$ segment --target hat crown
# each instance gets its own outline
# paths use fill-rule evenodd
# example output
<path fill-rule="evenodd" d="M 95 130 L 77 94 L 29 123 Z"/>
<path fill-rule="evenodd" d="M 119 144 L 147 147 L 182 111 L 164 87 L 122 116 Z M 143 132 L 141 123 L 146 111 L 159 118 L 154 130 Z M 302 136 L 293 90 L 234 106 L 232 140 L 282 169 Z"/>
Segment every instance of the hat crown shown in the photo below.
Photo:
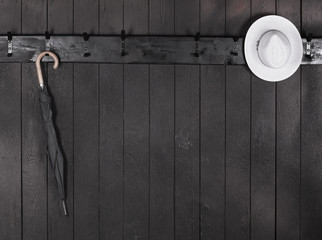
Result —
<path fill-rule="evenodd" d="M 261 61 L 268 67 L 277 69 L 283 67 L 287 62 L 290 56 L 291 50 L 291 48 L 290 43 L 288 39 L 282 32 L 275 30 L 271 30 L 262 35 L 262 36 L 259 42 L 258 49 L 258 54 Z"/>

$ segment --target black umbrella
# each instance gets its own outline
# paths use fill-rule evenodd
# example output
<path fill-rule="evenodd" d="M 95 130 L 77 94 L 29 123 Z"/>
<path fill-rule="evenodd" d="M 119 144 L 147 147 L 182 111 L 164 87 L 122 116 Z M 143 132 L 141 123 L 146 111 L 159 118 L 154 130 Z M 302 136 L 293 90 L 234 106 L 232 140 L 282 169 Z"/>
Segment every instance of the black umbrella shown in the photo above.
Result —
<path fill-rule="evenodd" d="M 40 54 L 37 58 L 36 64 L 39 83 L 40 85 L 39 98 L 42 116 L 44 123 L 47 140 L 47 153 L 56 182 L 59 197 L 62 201 L 65 216 L 67 213 L 65 202 L 66 195 L 65 197 L 64 178 L 64 160 L 57 137 L 52 117 L 51 99 L 48 93 L 46 86 L 44 86 L 41 68 L 40 64 L 41 58 L 47 54 L 53 57 L 55 61 L 54 68 L 55 70 L 58 66 L 58 60 L 57 56 L 53 53 L 48 51 Z"/>

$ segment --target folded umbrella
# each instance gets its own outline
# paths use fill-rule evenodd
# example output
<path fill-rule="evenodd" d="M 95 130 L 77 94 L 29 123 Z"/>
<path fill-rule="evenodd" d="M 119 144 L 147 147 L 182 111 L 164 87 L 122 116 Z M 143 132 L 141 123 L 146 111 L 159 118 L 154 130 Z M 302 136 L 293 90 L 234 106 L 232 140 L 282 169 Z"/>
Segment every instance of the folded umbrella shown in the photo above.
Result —
<path fill-rule="evenodd" d="M 39 97 L 40 104 L 42 116 L 44 123 L 47 140 L 47 152 L 48 156 L 56 183 L 59 197 L 62 201 L 63 208 L 64 210 L 64 214 L 67 215 L 67 212 L 65 202 L 65 191 L 64 184 L 65 186 L 64 177 L 64 159 L 57 137 L 52 117 L 53 113 L 52 114 L 51 98 L 48 93 L 47 89 L 43 82 L 43 80 L 40 63 L 41 60 L 44 55 L 48 54 L 53 57 L 55 61 L 54 68 L 55 70 L 58 66 L 58 58 L 54 53 L 46 51 L 38 55 L 36 63 L 39 83 L 40 84 Z"/>

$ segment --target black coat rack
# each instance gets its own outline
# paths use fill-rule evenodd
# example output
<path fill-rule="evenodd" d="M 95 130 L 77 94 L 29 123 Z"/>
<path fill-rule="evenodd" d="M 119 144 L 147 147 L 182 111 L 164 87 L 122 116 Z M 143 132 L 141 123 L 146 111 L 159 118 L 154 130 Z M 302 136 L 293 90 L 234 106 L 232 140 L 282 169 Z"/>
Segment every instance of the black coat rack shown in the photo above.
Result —
<path fill-rule="evenodd" d="M 133 63 L 150 64 L 230 64 L 235 65 L 246 64 L 244 57 L 243 48 L 244 38 L 220 37 L 203 37 L 198 33 L 194 36 L 126 36 L 124 29 L 119 36 L 91 36 L 86 33 L 82 35 L 72 35 L 66 36 L 51 35 L 47 32 L 43 35 L 31 36 L 33 35 L 23 35 L 15 36 L 9 32 L 4 36 L 0 36 L 0 62 L 35 62 L 39 53 L 46 50 L 56 53 L 59 57 L 61 62 L 113 63 L 125 63 L 129 64 Z M 307 39 L 303 38 L 303 47 L 304 51 L 302 64 L 322 64 L 322 39 Z M 44 57 L 43 62 L 52 62 L 52 58 Z"/>

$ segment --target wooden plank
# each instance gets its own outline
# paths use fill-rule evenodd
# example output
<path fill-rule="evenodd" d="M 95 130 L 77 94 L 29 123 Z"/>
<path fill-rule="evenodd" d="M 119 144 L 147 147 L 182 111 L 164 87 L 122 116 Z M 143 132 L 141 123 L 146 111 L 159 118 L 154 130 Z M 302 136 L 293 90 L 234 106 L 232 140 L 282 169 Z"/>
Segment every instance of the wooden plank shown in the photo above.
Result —
<path fill-rule="evenodd" d="M 176 0 L 175 3 L 175 34 L 178 35 L 194 35 L 198 32 L 200 31 L 199 10 L 199 0 L 188 0 L 190 1 L 182 0 Z"/>
<path fill-rule="evenodd" d="M 252 0 L 251 5 L 251 21 L 254 22 L 258 19 L 264 16 L 268 15 L 272 15 L 276 14 L 275 10 L 276 8 L 275 4 L 275 0 Z"/>
<path fill-rule="evenodd" d="M 276 95 L 275 97 L 276 84 L 264 81 L 252 75 L 252 101 L 251 136 L 251 235 L 252 239 L 262 239 L 264 240 L 275 239 L 275 103 Z"/>
<path fill-rule="evenodd" d="M 300 206 L 301 202 L 300 189 L 300 179 L 301 141 L 301 115 L 300 111 L 301 105 L 301 71 L 300 69 L 291 77 L 284 81 L 277 83 L 276 102 L 276 161 L 276 240 L 289 239 L 300 240 Z M 294 23 L 299 30 L 301 30 L 301 17 L 299 13 L 301 10 L 301 0 L 280 0 L 276 2 L 277 8 L 277 14 L 285 17 Z"/>
<path fill-rule="evenodd" d="M 13 33 L 21 33 L 21 0 L 14 1 L 10 0 L 3 0 L 5 1 L 1 1 L 0 13 L 1 17 L 0 26 L 0 34 L 7 34 L 8 31 L 11 31 Z"/>
<path fill-rule="evenodd" d="M 201 187 L 200 191 L 201 195 L 201 208 L 200 217 L 201 221 L 200 225 L 201 239 L 216 239 L 223 240 L 225 237 L 225 176 L 225 86 L 225 66 L 201 66 L 201 104 L 200 114 L 201 127 L 200 132 L 201 150 Z"/>
<path fill-rule="evenodd" d="M 251 85 L 252 94 L 251 99 L 252 104 L 251 111 L 251 198 L 251 230 L 250 234 L 252 239 L 275 240 L 275 187 L 276 176 L 275 169 L 276 165 L 275 152 L 275 128 L 276 84 L 264 81 L 252 74 Z M 275 0 L 253 0 L 251 3 L 251 18 L 252 22 L 263 16 L 270 14 L 275 14 Z"/>
<path fill-rule="evenodd" d="M 123 128 L 124 122 L 124 110 L 123 91 L 124 87 L 123 80 L 124 69 L 123 65 L 107 65 L 103 64 L 99 66 L 100 82 L 100 137 L 100 143 L 99 147 L 100 151 L 100 239 L 112 239 L 119 240 L 123 239 L 124 233 L 124 173 L 123 140 L 124 132 Z M 100 15 L 99 34 L 119 34 L 124 25 L 123 6 L 123 1 L 115 0 L 100 0 Z M 118 55 L 120 55 L 120 50 L 118 47 Z"/>
<path fill-rule="evenodd" d="M 175 239 L 179 239 L 194 240 L 199 239 L 199 219 L 200 215 L 199 210 L 199 154 L 199 83 L 199 66 L 191 66 L 184 65 L 175 67 Z"/>
<path fill-rule="evenodd" d="M 20 64 L 0 64 L 1 77 L 0 78 L 0 93 L 1 97 L 0 112 L 0 179 L 0 213 L 1 217 L 0 224 L 0 239 L 15 240 L 21 239 L 21 232 L 22 228 L 21 221 L 21 170 L 21 81 L 20 83 L 21 69 Z"/>
<path fill-rule="evenodd" d="M 217 239 L 221 240 L 225 239 L 225 181 L 226 177 L 225 162 L 225 117 L 226 111 L 225 107 L 226 101 L 226 95 L 225 66 L 218 66 L 210 65 L 201 67 L 200 106 L 200 163 L 200 239 Z M 200 0 L 200 31 L 202 35 L 206 35 L 221 36 L 225 35 L 225 1 L 221 1 Z"/>
<path fill-rule="evenodd" d="M 149 24 L 150 28 L 150 34 L 153 35 L 173 35 L 174 33 L 174 1 L 172 0 L 150 0 L 150 6 L 149 10 L 150 20 Z"/>
<path fill-rule="evenodd" d="M 44 34 L 44 33 L 47 29 L 47 0 L 21 0 L 22 2 L 21 8 L 22 10 L 22 26 L 21 26 L 23 35 L 24 34 Z"/>
<path fill-rule="evenodd" d="M 55 124 L 58 136 L 64 156 L 66 170 L 65 179 L 66 203 L 68 210 L 68 217 L 64 216 L 64 214 L 61 202 L 58 196 L 56 183 L 52 173 L 52 169 L 49 163 L 48 165 L 48 235 L 49 239 L 73 239 L 73 233 L 73 167 L 74 169 L 73 160 L 73 94 L 73 64 L 61 64 L 57 70 L 53 70 L 53 64 L 48 64 L 48 84 L 50 93 L 53 100 L 53 104 Z"/>
<path fill-rule="evenodd" d="M 149 239 L 149 225 L 150 215 L 149 217 L 150 205 L 149 201 L 150 195 L 150 184 L 149 139 L 149 65 L 125 65 L 124 68 L 124 240 L 137 239 Z M 128 0 L 124 0 L 124 28 L 127 34 L 148 34 L 149 29 L 148 26 L 149 19 L 148 18 L 148 0 L 140 0 L 136 1 Z"/>
<path fill-rule="evenodd" d="M 201 35 L 225 36 L 225 0 L 219 0 L 215 1 L 209 0 L 200 0 L 200 31 Z"/>
<path fill-rule="evenodd" d="M 99 23 L 100 21 L 99 32 L 101 34 L 115 34 L 120 35 L 121 31 L 123 28 L 123 18 L 124 20 L 123 13 L 123 1 L 117 0 L 100 0 L 99 6 L 100 10 L 100 15 Z"/>
<path fill-rule="evenodd" d="M 100 165 L 99 156 L 99 66 L 96 64 L 74 64 L 74 238 L 87 240 L 92 239 L 98 239 L 100 234 L 99 195 L 100 188 L 99 163 Z M 74 33 L 79 34 L 86 32 L 89 34 L 98 34 L 99 28 L 99 0 L 74 0 Z"/>
<path fill-rule="evenodd" d="M 284 81 L 277 83 L 277 101 L 276 144 L 276 200 L 276 239 L 280 240 L 281 239 L 300 239 L 300 154 L 300 85 L 300 69 L 292 77 Z"/>
<path fill-rule="evenodd" d="M 239 55 L 234 57 L 231 53 L 235 44 L 233 38 L 201 38 L 199 45 L 200 51 L 200 57 L 195 57 L 195 42 L 193 37 L 167 37 L 163 36 L 159 37 L 139 36 L 133 36 L 127 37 L 125 43 L 127 55 L 121 57 L 120 37 L 114 36 L 91 36 L 87 44 L 90 57 L 84 57 L 84 38 L 81 36 L 51 36 L 50 41 L 51 48 L 60 58 L 61 62 L 125 63 L 177 64 L 224 64 L 229 59 L 231 59 L 231 64 L 245 64 L 243 53 L 243 39 L 239 39 L 238 49 Z M 45 41 L 44 36 L 14 36 L 13 41 L 13 55 L 9 58 L 7 55 L 7 48 L 8 42 L 6 36 L 0 36 L 0 62 L 26 62 L 35 61 L 39 53 L 45 50 Z M 53 61 L 52 58 L 48 58 L 44 57 L 43 62 Z M 316 61 L 321 62 L 318 57 Z"/>
<path fill-rule="evenodd" d="M 250 25 L 250 1 L 248 0 L 226 0 L 226 36 L 234 36 L 236 37 L 245 36 L 248 29 Z"/>
<path fill-rule="evenodd" d="M 105 65 L 100 65 L 100 150 L 100 235 L 101 239 L 113 239 L 118 240 L 123 239 L 123 206 L 124 202 L 123 195 L 123 169 L 123 163 L 123 65 Z"/>
<path fill-rule="evenodd" d="M 312 35 L 316 37 L 318 36 L 322 36 L 322 29 L 318 27 L 321 21 L 322 17 L 322 13 L 320 10 L 322 7 L 322 1 L 316 0 L 303 0 L 301 1 L 302 5 L 301 4 L 302 11 L 301 9 L 302 17 L 302 34 L 307 36 L 310 34 L 314 34 Z"/>
<path fill-rule="evenodd" d="M 56 0 L 54 1 L 48 1 L 48 12 L 47 16 L 48 20 L 48 31 L 53 34 L 69 34 L 73 33 L 73 11 L 74 13 L 73 4 L 73 0 Z"/>
<path fill-rule="evenodd" d="M 144 34 L 148 34 L 149 29 L 148 25 L 149 23 L 148 18 L 149 20 L 149 11 L 148 7 L 149 5 L 148 0 L 138 0 L 134 1 L 130 0 L 124 0 L 124 28 L 126 32 L 126 34 L 130 35 L 135 34 L 141 35 Z"/>
<path fill-rule="evenodd" d="M 319 225 L 322 220 L 322 211 L 320 207 L 322 199 L 322 165 L 321 161 L 322 153 L 321 149 L 322 144 L 321 140 L 322 130 L 321 131 L 322 117 L 321 105 L 322 97 L 322 89 L 321 78 L 322 70 L 321 66 L 309 66 L 305 67 L 302 67 L 302 92 L 301 133 L 301 231 L 300 239 L 306 240 L 315 239 L 322 235 L 322 230 Z"/>
<path fill-rule="evenodd" d="M 250 73 L 246 67 L 234 66 L 227 66 L 226 71 L 226 220 L 226 240 L 241 239 L 250 239 L 250 127 L 250 98 L 251 94 L 250 85 Z"/>
<path fill-rule="evenodd" d="M 149 68 L 145 65 L 125 65 L 124 68 L 124 239 L 149 239 Z"/>
<path fill-rule="evenodd" d="M 321 184 L 321 169 L 322 171 L 321 158 L 322 154 L 321 147 L 321 111 L 320 104 L 322 93 L 320 75 L 322 71 L 321 66 L 302 66 L 301 78 L 302 82 L 301 87 L 301 165 L 300 169 L 301 173 L 301 204 L 300 239 L 306 240 L 319 238 L 322 234 L 321 228 L 318 226 L 321 221 L 322 212 L 320 207 L 322 199 Z M 317 27 L 322 18 L 322 14 L 320 10 L 322 6 L 322 2 L 317 0 L 302 0 L 302 33 L 306 35 L 312 33 L 314 37 L 322 35 L 321 29 Z"/>
<path fill-rule="evenodd" d="M 174 70 L 174 66 L 161 66 L 158 65 L 150 67 L 150 239 L 174 239 L 174 152 Z"/>
<path fill-rule="evenodd" d="M 298 29 L 300 32 L 301 34 L 301 15 L 299 14 L 301 11 L 301 0 L 280 0 L 276 1 L 276 14 L 284 17 L 291 21 Z"/>
<path fill-rule="evenodd" d="M 22 167 L 21 156 L 22 152 L 21 145 L 22 140 L 21 131 L 21 64 L 2 64 L 0 66 L 1 75 L 0 80 L 0 94 L 1 98 L 0 105 L 0 180 L 0 214 L 1 218 L 0 223 L 0 239 L 17 240 L 22 238 Z M 0 33 L 5 34 L 9 31 L 16 33 L 21 33 L 21 1 L 16 1 L 6 0 L 1 2 L 0 13 L 1 18 L 0 25 Z"/>
<path fill-rule="evenodd" d="M 175 213 L 174 202 L 174 147 L 174 122 L 175 116 L 174 105 L 175 95 L 174 90 L 175 84 L 174 65 L 154 65 L 150 67 L 150 162 L 150 224 L 149 228 L 151 240 L 166 239 L 170 240 L 175 238 L 174 211 Z M 174 35 L 174 0 L 151 0 L 149 8 L 150 21 L 149 26 L 150 34 L 161 35 Z"/>
<path fill-rule="evenodd" d="M 39 102 L 39 85 L 37 81 L 36 70 L 34 64 L 23 64 L 22 67 L 22 159 L 23 209 L 23 240 L 42 240 L 47 238 L 47 167 L 46 144 L 46 140 Z"/>
<path fill-rule="evenodd" d="M 83 34 L 83 32 L 87 32 L 89 34 L 97 34 L 99 29 L 99 5 L 98 7 L 99 0 L 74 0 L 74 33 L 81 34 Z"/>
<path fill-rule="evenodd" d="M 251 127 L 250 122 L 251 120 L 250 116 L 251 108 L 250 100 L 251 94 L 250 83 L 251 83 L 249 70 L 245 67 L 239 66 L 227 66 L 226 69 L 226 196 L 226 205 L 225 209 L 226 215 L 225 222 L 226 226 L 225 233 L 225 239 L 229 240 L 240 239 L 250 239 L 250 154 L 250 131 Z M 246 0 L 228 0 L 226 3 L 226 35 L 231 36 L 240 36 L 245 35 L 250 23 L 250 1 Z"/>
<path fill-rule="evenodd" d="M 99 114 L 98 105 L 98 65 L 94 64 L 75 64 L 74 67 L 74 190 L 74 233 L 75 239 L 85 240 L 95 239 L 99 239 L 99 172 L 98 141 L 99 137 L 98 128 L 98 118 Z"/>

